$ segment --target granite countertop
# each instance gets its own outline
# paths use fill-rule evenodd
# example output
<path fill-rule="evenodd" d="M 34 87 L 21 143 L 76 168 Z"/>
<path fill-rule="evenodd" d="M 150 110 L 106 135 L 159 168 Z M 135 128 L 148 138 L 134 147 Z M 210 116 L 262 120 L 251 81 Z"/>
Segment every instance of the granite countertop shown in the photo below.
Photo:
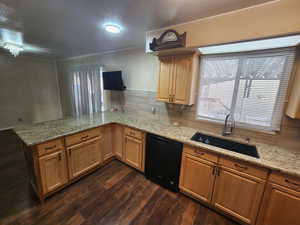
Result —
<path fill-rule="evenodd" d="M 18 125 L 13 129 L 26 145 L 31 146 L 50 140 L 79 132 L 88 129 L 111 123 L 117 123 L 125 125 L 172 139 L 188 144 L 206 149 L 212 152 L 249 162 L 264 167 L 300 177 L 300 150 L 296 151 L 290 150 L 273 145 L 269 145 L 252 141 L 249 143 L 256 146 L 260 157 L 259 159 L 220 148 L 190 140 L 194 133 L 198 131 L 215 136 L 220 136 L 220 135 L 199 130 L 193 128 L 173 125 L 171 122 L 159 119 L 154 116 L 152 118 L 135 115 L 127 113 L 113 112 L 105 112 L 87 116 L 83 116 L 76 118 L 71 117 L 57 120 L 34 124 L 22 125 Z M 246 143 L 242 139 L 230 137 L 226 137 L 226 139 L 234 140 L 239 142 Z"/>

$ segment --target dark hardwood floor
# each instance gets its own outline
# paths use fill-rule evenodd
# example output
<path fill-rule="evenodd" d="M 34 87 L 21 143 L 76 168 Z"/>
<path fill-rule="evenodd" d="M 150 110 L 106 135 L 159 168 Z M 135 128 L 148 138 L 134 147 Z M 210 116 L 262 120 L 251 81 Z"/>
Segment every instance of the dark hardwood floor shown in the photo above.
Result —
<path fill-rule="evenodd" d="M 197 202 L 181 194 L 177 194 L 170 192 L 146 179 L 142 174 L 123 164 L 115 160 L 92 174 L 80 180 L 71 186 L 64 189 L 46 200 L 45 204 L 39 204 L 27 182 L 26 178 L 27 174 L 25 163 L 17 137 L 10 131 L 0 132 L 0 172 L 1 176 L 0 197 L 0 224 L 5 225 L 9 224 L 16 225 L 108 225 L 192 225 L 238 225 L 238 224 L 226 218 L 203 206 Z"/>

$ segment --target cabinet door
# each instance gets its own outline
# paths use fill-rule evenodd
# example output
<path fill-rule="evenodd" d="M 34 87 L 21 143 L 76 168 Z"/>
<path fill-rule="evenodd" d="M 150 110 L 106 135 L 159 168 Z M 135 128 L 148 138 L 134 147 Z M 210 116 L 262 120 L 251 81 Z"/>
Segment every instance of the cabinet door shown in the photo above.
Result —
<path fill-rule="evenodd" d="M 126 163 L 136 168 L 136 169 L 143 170 L 142 161 L 143 163 L 143 144 L 142 140 L 140 140 L 127 136 L 125 136 L 124 144 L 125 162 Z"/>
<path fill-rule="evenodd" d="M 294 119 L 300 119 L 300 64 L 298 59 L 296 63 L 297 64 L 299 65 L 295 65 L 295 68 L 297 68 L 294 73 L 295 78 L 293 84 L 292 91 L 291 89 L 291 94 L 289 98 L 286 114 L 290 117 Z M 300 48 L 298 48 L 298 52 L 300 52 L 299 50 Z"/>
<path fill-rule="evenodd" d="M 70 177 L 71 179 L 76 177 L 99 165 L 102 161 L 102 149 L 101 151 L 102 145 L 102 141 L 101 136 L 97 138 L 93 139 L 74 146 L 67 149 L 68 151 L 69 167 L 69 171 Z"/>
<path fill-rule="evenodd" d="M 42 184 L 43 194 L 45 194 L 54 190 L 58 188 L 67 183 L 68 179 L 67 172 L 67 168 L 65 152 L 63 151 L 59 151 L 39 158 L 40 171 Z"/>
<path fill-rule="evenodd" d="M 255 223 L 258 211 L 261 201 L 265 183 L 264 181 L 258 178 L 247 175 L 233 170 L 227 169 L 221 169 L 218 173 L 216 180 L 215 188 L 214 192 L 213 201 L 214 206 L 231 215 L 249 224 L 253 224 Z"/>
<path fill-rule="evenodd" d="M 192 79 L 192 56 L 188 55 L 189 56 L 176 56 L 174 59 L 174 71 L 173 86 L 172 91 L 173 97 L 172 102 L 178 104 L 188 104 L 190 95 L 190 91 Z"/>
<path fill-rule="evenodd" d="M 123 146 L 124 134 L 124 130 L 123 126 L 119 125 L 114 125 L 113 132 L 113 149 L 115 153 L 116 157 L 122 160 L 123 160 Z"/>
<path fill-rule="evenodd" d="M 214 182 L 215 177 L 213 173 L 214 173 L 214 164 L 210 162 L 203 160 L 191 155 L 187 154 L 183 154 L 182 161 L 180 179 L 180 183 L 179 185 L 181 190 L 201 200 L 206 202 L 210 202 L 211 200 L 212 193 Z"/>
<path fill-rule="evenodd" d="M 166 102 L 170 102 L 171 93 L 172 89 L 172 85 L 173 67 L 173 57 L 162 57 L 161 56 L 160 61 L 159 78 L 158 83 L 157 100 Z"/>
<path fill-rule="evenodd" d="M 104 127 L 103 128 L 103 159 L 106 160 L 112 157 L 113 155 L 112 135 L 112 130 L 113 132 L 112 125 L 108 125 Z"/>
<path fill-rule="evenodd" d="M 300 192 L 295 191 L 273 184 L 268 184 L 262 207 L 259 218 L 258 225 L 300 225 L 299 212 L 300 214 Z"/>

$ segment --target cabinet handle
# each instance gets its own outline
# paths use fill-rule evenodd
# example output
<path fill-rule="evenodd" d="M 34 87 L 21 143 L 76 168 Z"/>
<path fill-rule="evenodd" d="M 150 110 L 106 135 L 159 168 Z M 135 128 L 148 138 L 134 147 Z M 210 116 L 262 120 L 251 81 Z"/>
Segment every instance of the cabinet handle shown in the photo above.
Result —
<path fill-rule="evenodd" d="M 212 175 L 216 175 L 217 166 L 213 166 L 213 168 Z"/>
<path fill-rule="evenodd" d="M 219 176 L 220 176 L 220 169 L 217 165 L 216 167 L 216 175 Z"/>
<path fill-rule="evenodd" d="M 56 145 L 48 147 L 45 147 L 45 150 L 51 150 L 56 148 Z"/>
<path fill-rule="evenodd" d="M 194 150 L 195 153 L 201 156 L 202 156 L 206 153 L 199 151 L 201 150 L 196 150 L 198 149 Z"/>
<path fill-rule="evenodd" d="M 83 139 L 81 140 L 88 138 L 90 136 L 87 135 L 80 138 Z"/>
<path fill-rule="evenodd" d="M 285 179 L 285 181 L 286 183 L 300 187 L 300 184 L 290 181 L 287 179 Z"/>
<path fill-rule="evenodd" d="M 71 155 L 72 152 L 70 148 L 68 151 L 68 152 L 71 157 Z"/>
<path fill-rule="evenodd" d="M 58 160 L 61 161 L 61 153 L 59 153 L 58 156 Z"/>
<path fill-rule="evenodd" d="M 248 169 L 248 167 L 239 165 L 240 164 L 235 164 L 234 163 L 235 167 L 246 170 Z"/>

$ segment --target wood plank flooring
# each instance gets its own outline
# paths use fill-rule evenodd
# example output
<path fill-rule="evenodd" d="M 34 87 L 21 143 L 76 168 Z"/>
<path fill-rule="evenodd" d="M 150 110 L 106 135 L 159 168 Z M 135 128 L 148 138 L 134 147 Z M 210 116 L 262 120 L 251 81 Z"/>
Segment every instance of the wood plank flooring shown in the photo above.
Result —
<path fill-rule="evenodd" d="M 203 206 L 197 202 L 181 194 L 170 192 L 146 179 L 142 174 L 116 160 L 59 192 L 46 200 L 45 204 L 39 204 L 33 195 L 27 183 L 25 166 L 17 140 L 13 133 L 9 132 L 4 134 L 0 132 L 0 147 L 1 151 L 0 166 L 1 181 L 0 192 L 0 225 L 7 225 L 9 224 L 14 225 L 239 225 L 230 220 Z"/>

